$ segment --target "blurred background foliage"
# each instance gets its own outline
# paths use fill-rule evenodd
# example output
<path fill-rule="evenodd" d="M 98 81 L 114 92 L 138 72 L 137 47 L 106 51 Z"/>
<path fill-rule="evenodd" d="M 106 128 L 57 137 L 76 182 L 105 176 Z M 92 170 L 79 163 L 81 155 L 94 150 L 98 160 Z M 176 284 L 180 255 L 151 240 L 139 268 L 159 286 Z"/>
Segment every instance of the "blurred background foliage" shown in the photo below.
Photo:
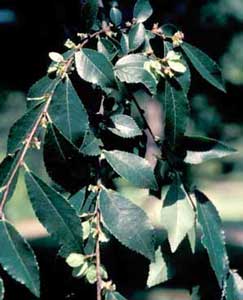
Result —
<path fill-rule="evenodd" d="M 191 175 L 196 185 L 200 186 L 216 205 L 224 221 L 227 239 L 234 246 L 236 242 L 242 256 L 243 238 L 243 117 L 242 103 L 243 83 L 243 0 L 151 0 L 153 6 L 155 10 L 153 20 L 147 25 L 152 27 L 153 21 L 161 24 L 174 23 L 185 33 L 185 39 L 205 51 L 221 65 L 226 82 L 227 94 L 223 94 L 211 87 L 195 73 L 192 74 L 193 84 L 189 97 L 192 105 L 192 121 L 188 129 L 189 133 L 204 135 L 225 141 L 238 150 L 238 154 L 222 160 L 211 161 L 200 166 L 192 167 Z M 0 0 L 0 34 L 1 38 L 0 57 L 0 160 L 5 154 L 8 131 L 11 126 L 25 111 L 25 96 L 30 86 L 46 72 L 47 67 L 50 62 L 47 54 L 51 51 L 64 52 L 63 45 L 67 38 L 76 39 L 76 33 L 82 31 L 80 16 L 80 6 L 85 1 L 75 0 L 44 0 L 40 1 L 14 0 Z M 22 176 L 20 176 L 17 189 L 12 200 L 8 203 L 8 217 L 16 223 L 27 236 L 42 235 L 43 231 L 39 227 L 29 226 L 31 232 L 22 227 L 22 223 L 35 217 L 30 206 Z M 145 208 L 149 206 L 147 191 L 136 190 L 120 180 L 117 184 L 118 188 L 127 196 Z M 44 170 L 41 153 L 30 153 L 29 157 L 36 172 L 43 175 L 48 180 Z M 119 1 L 125 19 L 131 18 L 131 8 L 135 1 Z M 152 294 L 147 295 L 147 300 L 164 300 L 163 296 L 155 290 Z M 175 293 L 170 297 L 167 292 L 165 300 L 177 299 Z M 188 299 L 188 293 L 180 293 L 180 299 Z M 142 299 L 138 294 L 134 299 Z M 105 5 L 109 5 L 109 1 L 104 1 Z M 158 208 L 162 204 L 157 202 Z M 155 216 L 156 221 L 160 216 Z"/>

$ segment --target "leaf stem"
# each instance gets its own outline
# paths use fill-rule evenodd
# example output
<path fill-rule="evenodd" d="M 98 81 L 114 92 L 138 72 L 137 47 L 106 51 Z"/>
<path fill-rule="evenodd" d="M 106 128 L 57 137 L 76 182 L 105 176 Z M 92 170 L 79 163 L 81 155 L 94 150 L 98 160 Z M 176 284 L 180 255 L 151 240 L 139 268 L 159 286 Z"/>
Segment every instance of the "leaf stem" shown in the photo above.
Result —
<path fill-rule="evenodd" d="M 85 46 L 90 40 L 96 37 L 105 32 L 105 31 L 106 30 L 102 29 L 98 31 L 92 34 L 91 34 L 87 37 L 78 45 L 77 45 L 76 49 L 79 50 Z"/>

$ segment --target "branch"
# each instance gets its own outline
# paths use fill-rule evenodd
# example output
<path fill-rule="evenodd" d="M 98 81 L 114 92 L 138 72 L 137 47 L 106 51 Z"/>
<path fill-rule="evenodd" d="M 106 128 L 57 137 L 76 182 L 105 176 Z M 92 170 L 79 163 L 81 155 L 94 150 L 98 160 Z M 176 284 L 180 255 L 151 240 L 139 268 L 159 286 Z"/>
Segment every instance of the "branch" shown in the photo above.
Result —
<path fill-rule="evenodd" d="M 100 250 L 100 242 L 99 238 L 101 229 L 100 228 L 100 214 L 98 202 L 98 198 L 97 201 L 97 209 L 96 213 L 97 219 L 96 228 L 97 232 L 96 247 L 96 269 L 97 287 L 97 299 L 95 300 L 101 300 L 102 298 L 102 294 L 101 296 L 102 290 L 102 280 L 100 270 L 101 265 Z"/>
<path fill-rule="evenodd" d="M 3 214 L 4 207 L 6 203 L 10 188 L 15 176 L 18 171 L 18 170 L 22 165 L 24 161 L 25 156 L 29 148 L 33 138 L 40 124 L 42 119 L 46 114 L 52 98 L 52 95 L 50 95 L 46 102 L 46 103 L 38 118 L 32 128 L 24 142 L 24 146 L 21 151 L 21 153 L 17 162 L 5 186 L 5 188 L 0 206 L 0 219 L 4 218 L 4 212 Z"/>

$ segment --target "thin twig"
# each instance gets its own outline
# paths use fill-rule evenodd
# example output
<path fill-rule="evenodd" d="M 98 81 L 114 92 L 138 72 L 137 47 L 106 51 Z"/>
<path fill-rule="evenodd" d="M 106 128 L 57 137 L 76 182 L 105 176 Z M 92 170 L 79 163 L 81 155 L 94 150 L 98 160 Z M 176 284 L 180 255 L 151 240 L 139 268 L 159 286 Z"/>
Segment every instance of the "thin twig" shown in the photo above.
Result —
<path fill-rule="evenodd" d="M 86 38 L 78 45 L 77 45 L 76 49 L 78 50 L 82 48 L 92 39 L 96 37 L 105 32 L 105 31 L 106 30 L 102 29 L 98 31 L 92 34 L 91 34 Z"/>
<path fill-rule="evenodd" d="M 21 151 L 21 153 L 17 162 L 5 186 L 5 188 L 0 206 L 0 217 L 2 220 L 3 216 L 3 210 L 6 203 L 10 188 L 15 176 L 22 164 L 24 160 L 24 158 L 29 148 L 33 138 L 38 128 L 43 116 L 45 115 L 48 109 L 52 97 L 50 95 L 45 105 L 37 120 L 36 121 L 27 137 L 24 142 L 24 146 Z"/>
<path fill-rule="evenodd" d="M 102 300 L 102 294 L 101 296 L 102 290 L 102 281 L 100 269 L 101 267 L 100 249 L 100 242 L 99 238 L 101 229 L 100 228 L 100 214 L 98 202 L 98 198 L 97 200 L 97 220 L 96 227 L 97 231 L 96 248 L 96 268 L 97 286 L 97 299 L 95 300 Z"/>
<path fill-rule="evenodd" d="M 144 111 L 143 110 L 138 103 L 135 97 L 133 95 L 132 97 L 132 101 L 133 99 L 135 106 L 136 104 L 137 109 L 139 112 L 141 116 L 146 127 L 150 133 L 150 134 L 152 137 L 155 143 L 156 143 L 156 138 L 151 129 L 144 115 Z"/>

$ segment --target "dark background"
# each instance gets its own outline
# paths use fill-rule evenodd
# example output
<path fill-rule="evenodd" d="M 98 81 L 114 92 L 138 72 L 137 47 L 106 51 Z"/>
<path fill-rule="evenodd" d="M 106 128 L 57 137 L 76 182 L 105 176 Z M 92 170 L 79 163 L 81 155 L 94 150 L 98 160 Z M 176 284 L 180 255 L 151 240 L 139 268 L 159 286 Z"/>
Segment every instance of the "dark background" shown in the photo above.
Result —
<path fill-rule="evenodd" d="M 0 79 L 2 86 L 20 89 L 26 91 L 33 82 L 46 72 L 47 65 L 49 62 L 47 53 L 53 50 L 62 52 L 63 48 L 63 44 L 67 38 L 73 38 L 77 32 L 81 32 L 80 23 L 81 1 L 56 1 L 52 0 L 32 1 L 23 0 L 19 1 L 7 0 L 9 1 L 0 1 L 0 9 L 9 10 L 16 16 L 12 23 L 5 23 L 0 19 L 0 34 L 1 38 L 0 59 L 1 66 Z M 185 34 L 186 40 L 198 46 L 204 50 L 213 58 L 217 60 L 226 52 L 234 35 L 243 30 L 243 23 L 230 9 L 226 7 L 227 13 L 221 12 L 219 3 L 227 1 L 208 1 L 204 0 L 190 1 L 165 1 L 156 0 L 152 1 L 155 11 L 153 20 L 162 24 L 167 23 L 173 23 L 178 25 L 182 29 Z M 236 85 L 227 80 L 227 85 L 228 95 L 223 95 L 212 89 L 202 81 L 196 90 L 210 95 L 210 102 L 216 105 L 225 120 L 233 122 L 243 122 L 243 117 L 241 111 L 241 105 L 242 85 Z M 133 5 L 133 1 L 121 1 L 121 5 L 125 16 L 129 17 L 131 14 L 131 8 Z M 236 2 L 243 3 L 240 0 L 227 0 L 232 3 Z M 211 7 L 206 5 L 214 3 L 216 8 Z M 237 63 L 243 68 L 243 60 Z M 241 45 L 239 44 L 238 50 L 241 51 Z M 243 8 L 239 6 L 239 10 Z"/>

